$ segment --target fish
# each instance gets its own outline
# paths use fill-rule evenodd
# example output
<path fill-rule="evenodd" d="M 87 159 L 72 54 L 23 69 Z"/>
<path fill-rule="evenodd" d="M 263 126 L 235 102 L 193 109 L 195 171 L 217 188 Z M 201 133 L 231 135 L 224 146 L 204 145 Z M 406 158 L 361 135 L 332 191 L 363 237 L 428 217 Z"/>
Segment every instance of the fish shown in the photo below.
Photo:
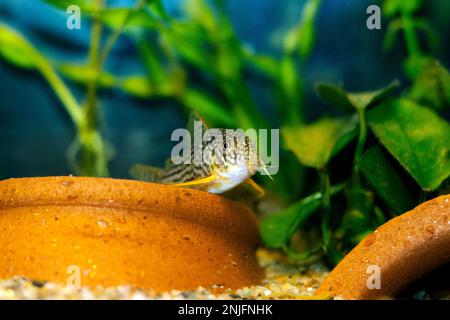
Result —
<path fill-rule="evenodd" d="M 171 159 L 167 159 L 165 168 L 162 168 L 139 164 L 134 165 L 130 170 L 130 174 L 134 179 L 197 189 L 209 192 L 215 194 L 221 194 L 243 184 L 248 185 L 260 197 L 265 195 L 265 190 L 250 178 L 259 170 L 263 170 L 268 174 L 266 167 L 259 157 L 257 151 L 255 142 L 241 130 L 234 130 L 219 128 L 215 128 L 216 135 L 209 139 L 202 140 L 201 148 L 203 162 L 197 163 L 192 161 L 199 150 L 194 147 L 191 150 L 191 159 L 190 163 L 186 163 L 174 164 Z M 192 133 L 194 121 L 201 121 L 202 129 L 207 130 L 208 126 L 198 113 L 192 111 L 189 118 L 188 129 Z"/>

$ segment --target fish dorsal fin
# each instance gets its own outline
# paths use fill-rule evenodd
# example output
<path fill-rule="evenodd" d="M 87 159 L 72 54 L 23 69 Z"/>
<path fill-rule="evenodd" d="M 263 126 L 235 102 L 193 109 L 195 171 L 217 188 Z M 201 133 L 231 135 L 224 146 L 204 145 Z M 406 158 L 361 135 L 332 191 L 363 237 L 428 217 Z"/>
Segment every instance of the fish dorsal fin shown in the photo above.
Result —
<path fill-rule="evenodd" d="M 208 126 L 205 121 L 203 117 L 195 110 L 190 110 L 188 118 L 187 128 L 191 134 L 194 132 L 194 125 L 195 121 L 200 121 L 202 125 L 202 129 L 203 133 L 208 129 Z"/>

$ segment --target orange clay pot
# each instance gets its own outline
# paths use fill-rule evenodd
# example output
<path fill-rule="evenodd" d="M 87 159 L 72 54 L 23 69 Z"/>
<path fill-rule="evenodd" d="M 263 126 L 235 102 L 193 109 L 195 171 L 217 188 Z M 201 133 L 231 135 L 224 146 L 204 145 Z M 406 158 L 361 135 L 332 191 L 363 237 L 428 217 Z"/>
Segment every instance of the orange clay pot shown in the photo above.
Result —
<path fill-rule="evenodd" d="M 390 220 L 360 242 L 335 268 L 317 291 L 316 294 L 320 296 L 336 296 L 346 299 L 375 299 L 385 297 L 393 297 L 410 283 L 436 268 L 450 261 L 450 195 L 444 195 L 423 203 L 410 211 Z M 374 286 L 372 280 L 376 271 L 373 267 L 378 268 L 380 278 L 379 285 Z"/>
<path fill-rule="evenodd" d="M 228 288 L 237 288 L 258 283 L 262 275 L 255 256 L 255 251 L 259 241 L 257 223 L 254 214 L 244 206 L 219 196 L 199 191 L 171 186 L 126 180 L 77 177 L 47 177 L 0 180 L 0 279 L 18 275 L 33 279 L 66 283 L 73 280 L 79 270 L 81 286 L 109 286 L 124 285 L 160 291 L 175 289 L 184 290 L 219 285 Z"/>

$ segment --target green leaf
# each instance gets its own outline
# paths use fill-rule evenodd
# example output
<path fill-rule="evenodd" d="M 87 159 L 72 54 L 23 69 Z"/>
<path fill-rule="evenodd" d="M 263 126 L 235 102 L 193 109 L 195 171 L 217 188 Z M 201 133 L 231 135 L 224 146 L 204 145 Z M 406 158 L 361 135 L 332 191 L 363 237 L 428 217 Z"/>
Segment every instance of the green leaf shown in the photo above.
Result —
<path fill-rule="evenodd" d="M 143 10 L 133 11 L 133 8 L 108 8 L 102 10 L 100 14 L 100 18 L 106 25 L 112 29 L 117 29 L 121 28 L 124 24 L 126 22 L 125 30 L 136 28 L 142 28 L 146 29 L 157 30 L 161 27 L 159 22 L 154 19 L 147 11 Z"/>
<path fill-rule="evenodd" d="M 290 30 L 289 29 L 284 38 L 283 45 L 284 52 L 288 54 L 289 56 L 297 48 L 298 44 L 298 30 L 299 26 L 296 26 Z"/>
<path fill-rule="evenodd" d="M 79 65 L 67 63 L 62 63 L 60 64 L 56 64 L 57 70 L 65 77 L 77 83 L 86 84 L 93 80 L 96 76 L 95 71 L 91 69 L 87 64 Z M 119 83 L 119 79 L 112 74 L 105 71 L 103 71 L 99 77 L 98 82 L 101 87 L 113 87 Z"/>
<path fill-rule="evenodd" d="M 192 0 L 184 2 L 184 8 L 183 8 L 190 18 L 197 22 L 204 29 L 212 34 L 217 34 L 220 28 L 217 22 L 218 20 L 215 15 L 211 6 L 207 1 L 203 0 Z"/>
<path fill-rule="evenodd" d="M 308 125 L 293 127 L 284 127 L 281 132 L 288 149 L 292 150 L 302 164 L 318 169 L 323 167 L 330 159 L 347 145 L 356 135 L 356 128 L 357 122 L 354 117 L 339 119 L 323 118 L 315 123 Z"/>
<path fill-rule="evenodd" d="M 384 52 L 389 52 L 393 48 L 396 43 L 399 32 L 403 27 L 403 22 L 401 18 L 398 18 L 391 21 L 388 26 L 384 40 L 383 47 Z"/>
<path fill-rule="evenodd" d="M 47 58 L 38 51 L 26 38 L 11 28 L 5 25 L 0 25 L 0 57 L 11 63 L 23 68 L 34 68 L 39 71 L 49 84 L 55 93 L 59 98 L 74 122 L 76 124 L 80 124 L 82 117 L 82 111 L 80 106 L 70 91 L 56 73 Z"/>
<path fill-rule="evenodd" d="M 310 56 L 312 50 L 315 42 L 315 22 L 322 0 L 310 0 L 306 2 L 304 7 L 302 11 L 302 14 L 298 30 L 298 38 L 297 42 L 299 55 L 303 60 Z"/>
<path fill-rule="evenodd" d="M 242 69 L 241 57 L 239 56 L 240 51 L 240 47 L 234 47 L 234 42 L 227 41 L 229 42 L 225 44 L 220 44 L 218 49 L 218 53 L 215 60 L 215 67 L 220 77 L 226 81 L 234 81 L 240 77 L 240 73 Z"/>
<path fill-rule="evenodd" d="M 207 72 L 217 73 L 214 62 L 214 56 L 209 52 L 207 44 L 204 39 L 200 36 L 200 31 L 194 26 L 187 24 L 175 25 L 170 29 L 163 29 L 161 35 L 161 39 L 164 45 L 170 48 L 173 48 L 176 53 L 182 58 L 196 67 Z"/>
<path fill-rule="evenodd" d="M 82 11 L 91 13 L 97 11 L 97 5 L 95 1 L 89 0 L 45 0 L 43 1 L 50 5 L 59 9 L 66 10 L 69 6 L 74 5 L 75 5 L 79 6 Z"/>
<path fill-rule="evenodd" d="M 326 102 L 332 106 L 336 107 L 347 113 L 354 113 L 354 107 L 352 103 L 349 99 L 345 90 L 341 87 L 337 85 L 323 83 L 325 84 L 318 84 L 316 87 L 316 91 L 319 96 Z"/>
<path fill-rule="evenodd" d="M 304 199 L 281 211 L 268 216 L 261 221 L 260 225 L 262 241 L 263 241 L 264 245 L 270 248 L 282 248 L 288 244 L 292 236 L 298 229 L 301 224 L 312 214 L 321 207 L 321 193 L 317 193 Z"/>
<path fill-rule="evenodd" d="M 291 237 L 310 216 L 322 206 L 322 193 L 318 192 L 308 196 L 288 207 L 276 213 L 274 213 L 262 219 L 260 225 L 261 235 L 263 243 L 270 248 L 283 248 L 288 247 Z M 343 190 L 344 186 L 343 184 L 331 187 L 331 195 L 335 195 Z"/>
<path fill-rule="evenodd" d="M 428 105 L 438 110 L 450 107 L 450 73 L 436 60 L 431 60 L 420 73 L 409 93 L 409 97 L 414 101 Z"/>
<path fill-rule="evenodd" d="M 302 94 L 302 88 L 300 74 L 299 74 L 296 62 L 292 56 L 285 56 L 281 61 L 280 66 L 280 70 L 279 83 L 282 94 L 283 102 L 281 105 L 282 109 L 282 115 L 286 118 L 286 122 L 293 125 L 297 125 L 300 121 L 300 113 L 298 109 Z"/>
<path fill-rule="evenodd" d="M 361 171 L 365 178 L 372 188 L 392 212 L 397 215 L 405 212 L 413 208 L 417 203 L 405 185 L 397 171 L 394 169 L 386 158 L 379 146 L 374 146 L 365 153 L 361 159 L 359 165 Z"/>
<path fill-rule="evenodd" d="M 377 90 L 368 92 L 348 93 L 342 88 L 339 86 L 331 84 L 319 84 L 316 88 L 318 95 L 328 103 L 331 105 L 336 107 L 347 113 L 351 113 L 355 110 L 364 110 L 380 102 L 396 89 L 399 85 L 398 81 L 393 81 L 387 87 Z"/>
<path fill-rule="evenodd" d="M 440 40 L 436 30 L 435 30 L 431 24 L 428 20 L 424 18 L 420 19 L 421 18 L 415 18 L 413 22 L 415 28 L 419 31 L 419 30 L 424 33 L 424 39 L 426 39 L 429 45 L 430 51 L 433 52 L 437 51 L 439 44 Z"/>
<path fill-rule="evenodd" d="M 405 12 L 412 14 L 420 8 L 422 4 L 422 0 L 411 0 L 405 1 L 401 0 L 397 0 L 399 7 Z"/>
<path fill-rule="evenodd" d="M 303 193 L 306 188 L 305 180 L 306 176 L 307 168 L 301 164 L 293 153 L 288 151 L 289 152 L 280 152 L 280 163 L 283 163 L 283 170 L 278 172 L 273 181 L 263 180 L 263 187 L 267 188 L 276 193 L 276 196 L 284 203 L 291 203 L 298 200 L 298 195 Z"/>
<path fill-rule="evenodd" d="M 255 54 L 251 50 L 244 48 L 243 50 L 243 54 L 246 61 L 257 69 L 273 79 L 277 78 L 279 73 L 279 64 L 277 60 L 272 57 L 264 55 Z"/>
<path fill-rule="evenodd" d="M 409 79 L 414 80 L 420 75 L 421 71 L 425 69 L 428 64 L 434 59 L 428 56 L 413 54 L 415 55 L 412 55 L 404 62 L 403 67 L 404 70 Z"/>
<path fill-rule="evenodd" d="M 356 245 L 369 233 L 373 230 L 374 226 L 372 222 L 372 213 L 374 208 L 373 197 L 373 193 L 363 188 L 358 184 L 353 184 L 347 196 L 347 202 L 348 204 L 344 214 L 342 220 L 338 233 L 340 233 L 342 237 L 348 241 L 351 247 Z"/>
<path fill-rule="evenodd" d="M 163 0 L 157 0 L 155 1 L 154 1 L 147 6 L 151 13 L 163 20 L 165 22 L 170 22 L 171 18 L 167 12 L 163 2 Z"/>
<path fill-rule="evenodd" d="M 383 6 L 382 10 L 383 14 L 387 17 L 391 17 L 398 13 L 399 9 L 398 2 L 398 0 L 386 0 L 383 2 Z"/>
<path fill-rule="evenodd" d="M 393 81 L 387 86 L 381 89 L 369 92 L 349 93 L 348 96 L 349 99 L 357 110 L 364 110 L 379 103 L 394 91 L 399 85 L 399 81 Z"/>
<path fill-rule="evenodd" d="M 99 7 L 96 1 L 90 0 L 43 0 L 47 3 L 59 9 L 66 10 L 69 6 L 74 5 L 80 6 L 81 14 L 86 14 L 92 17 L 98 15 L 102 22 L 112 29 L 118 29 L 124 27 L 124 22 L 128 19 L 124 30 L 135 28 L 158 29 L 160 26 L 159 22 L 146 10 L 135 10 L 134 6 L 126 7 Z"/>
<path fill-rule="evenodd" d="M 154 91 L 147 77 L 138 75 L 129 76 L 121 80 L 120 88 L 124 91 L 138 97 L 144 98 L 149 97 L 154 93 Z"/>
<path fill-rule="evenodd" d="M 0 56 L 10 63 L 22 68 L 34 68 L 37 54 L 33 47 L 19 34 L 13 30 L 4 25 L 0 25 Z"/>
<path fill-rule="evenodd" d="M 164 95 L 169 93 L 161 89 L 165 86 L 158 87 L 159 91 L 154 87 L 147 77 L 139 75 L 132 75 L 120 77 L 107 72 L 103 71 L 98 79 L 98 84 L 103 88 L 116 88 L 136 97 L 147 98 L 155 94 Z M 91 69 L 88 65 L 77 65 L 64 63 L 57 66 L 59 72 L 65 77 L 79 84 L 87 85 L 91 80 L 95 78 L 95 71 Z"/>
<path fill-rule="evenodd" d="M 184 105 L 197 111 L 208 120 L 210 120 L 226 125 L 233 126 L 234 122 L 232 117 L 228 111 L 217 101 L 211 97 L 199 91 L 192 89 L 186 89 L 183 93 L 181 99 Z"/>
<path fill-rule="evenodd" d="M 382 105 L 372 110 L 368 114 L 368 122 L 375 135 L 386 148 L 414 178 L 425 191 L 431 191 L 437 189 L 445 178 L 449 177 L 450 172 L 450 160 L 449 156 L 450 140 L 450 127 L 448 123 L 428 108 L 423 107 L 405 99 L 398 99 Z"/>
<path fill-rule="evenodd" d="M 141 41 L 138 45 L 139 52 L 144 63 L 146 68 L 147 75 L 150 80 L 154 86 L 161 86 L 162 84 L 167 85 L 169 78 L 165 69 L 163 63 L 159 58 L 154 46 L 145 41 Z"/>
<path fill-rule="evenodd" d="M 383 12 L 387 17 L 391 17 L 399 13 L 404 12 L 410 14 L 412 14 L 420 8 L 422 4 L 422 0 L 410 0 L 406 1 L 402 0 L 386 0 L 383 4 Z"/>
<path fill-rule="evenodd" d="M 301 59 L 305 60 L 309 57 L 313 48 L 315 40 L 315 22 L 322 0 L 310 0 L 305 3 L 302 11 L 299 23 L 289 30 L 286 34 L 283 40 L 283 48 L 285 56 L 289 56 L 296 51 L 297 51 Z"/>

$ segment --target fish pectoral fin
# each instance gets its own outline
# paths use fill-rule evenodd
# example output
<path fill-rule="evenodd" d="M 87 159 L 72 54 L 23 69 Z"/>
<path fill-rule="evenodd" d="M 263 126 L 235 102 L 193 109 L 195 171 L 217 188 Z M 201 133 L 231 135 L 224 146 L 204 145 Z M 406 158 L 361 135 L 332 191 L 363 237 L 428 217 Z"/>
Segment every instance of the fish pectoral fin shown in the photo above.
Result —
<path fill-rule="evenodd" d="M 265 190 L 260 186 L 253 180 L 251 178 L 247 178 L 244 182 L 246 184 L 254 190 L 258 197 L 264 197 L 265 195 Z"/>
<path fill-rule="evenodd" d="M 172 185 L 180 187 L 191 186 L 199 185 L 209 183 L 216 180 L 218 178 L 217 175 L 213 175 L 190 181 L 179 183 L 172 184 Z"/>

